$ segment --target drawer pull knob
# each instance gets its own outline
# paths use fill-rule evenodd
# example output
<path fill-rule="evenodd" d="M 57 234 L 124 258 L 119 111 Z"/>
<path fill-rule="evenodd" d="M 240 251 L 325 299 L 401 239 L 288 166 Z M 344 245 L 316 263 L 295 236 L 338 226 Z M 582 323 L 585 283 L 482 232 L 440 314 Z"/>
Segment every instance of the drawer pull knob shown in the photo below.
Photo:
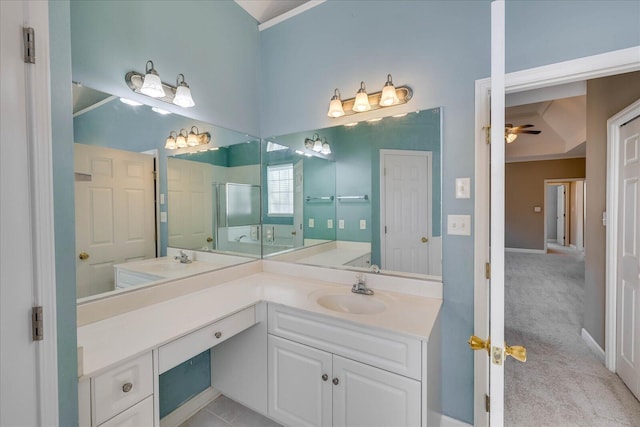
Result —
<path fill-rule="evenodd" d="M 122 391 L 126 393 L 127 393 L 131 391 L 133 387 L 133 384 L 130 382 L 126 382 L 122 387 Z"/>
<path fill-rule="evenodd" d="M 222 334 L 221 332 L 215 332 L 214 336 L 218 339 L 221 338 Z"/>
<path fill-rule="evenodd" d="M 337 377 L 332 380 L 332 381 L 334 385 L 338 385 L 339 384 L 339 380 Z"/>
<path fill-rule="evenodd" d="M 322 380 L 325 381 L 329 380 L 328 379 L 328 375 L 327 374 L 323 374 L 322 376 Z"/>

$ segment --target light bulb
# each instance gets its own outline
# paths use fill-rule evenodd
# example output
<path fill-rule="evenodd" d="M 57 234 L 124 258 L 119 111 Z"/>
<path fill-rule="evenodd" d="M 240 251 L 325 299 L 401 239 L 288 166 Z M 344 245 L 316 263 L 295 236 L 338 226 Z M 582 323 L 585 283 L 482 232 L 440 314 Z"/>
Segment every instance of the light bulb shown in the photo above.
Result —
<path fill-rule="evenodd" d="M 186 82 L 184 80 L 184 74 L 179 74 L 177 78 L 177 87 L 173 103 L 184 108 L 193 107 L 195 103 L 192 97 L 190 89 Z M 180 81 L 180 77 L 182 77 L 182 81 Z"/>
<path fill-rule="evenodd" d="M 173 150 L 177 148 L 176 141 L 175 136 L 174 138 L 175 132 L 171 131 L 169 136 L 166 140 L 165 149 L 172 150 Z"/>
<path fill-rule="evenodd" d="M 507 133 L 505 137 L 506 142 L 508 143 L 512 143 L 516 139 L 518 135 L 514 133 Z"/>
<path fill-rule="evenodd" d="M 165 96 L 164 89 L 158 73 L 153 67 L 153 61 L 147 61 L 145 74 L 142 87 L 141 86 L 140 92 L 148 96 L 155 98 L 160 98 Z"/>
<path fill-rule="evenodd" d="M 364 82 L 361 82 L 361 87 L 358 91 L 355 98 L 354 104 L 352 109 L 357 112 L 362 112 L 370 110 L 371 106 L 368 99 Z"/>
<path fill-rule="evenodd" d="M 384 86 L 382 92 L 380 100 L 380 106 L 390 106 L 399 102 L 394 85 L 393 84 L 391 74 L 388 74 L 387 81 Z"/>
<path fill-rule="evenodd" d="M 331 154 L 331 152 L 330 145 L 326 142 L 324 142 L 322 146 L 322 150 L 320 152 L 321 154 L 326 155 Z"/>
<path fill-rule="evenodd" d="M 183 134 L 183 130 L 186 135 L 186 130 L 182 129 L 176 139 L 176 147 L 179 148 L 185 148 L 187 147 L 187 143 L 185 135 Z"/>
<path fill-rule="evenodd" d="M 322 148 L 322 142 L 319 137 L 314 141 L 313 147 L 313 151 L 317 152 L 321 152 Z"/>
<path fill-rule="evenodd" d="M 197 133 L 197 127 L 193 126 L 190 131 L 187 138 L 187 145 L 192 147 L 200 144 L 199 137 Z M 196 132 L 194 132 L 194 127 L 196 130 Z"/>

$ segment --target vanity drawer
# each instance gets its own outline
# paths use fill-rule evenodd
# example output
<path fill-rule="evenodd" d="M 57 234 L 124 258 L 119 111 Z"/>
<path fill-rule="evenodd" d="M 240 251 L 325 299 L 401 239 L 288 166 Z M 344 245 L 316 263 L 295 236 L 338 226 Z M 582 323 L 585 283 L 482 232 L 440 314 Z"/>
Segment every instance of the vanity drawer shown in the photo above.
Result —
<path fill-rule="evenodd" d="M 255 307 L 252 306 L 184 336 L 160 347 L 158 352 L 159 366 L 159 373 L 161 374 L 196 355 L 220 343 L 255 324 L 256 322 Z"/>
<path fill-rule="evenodd" d="M 152 356 L 149 352 L 129 362 L 120 365 L 92 379 L 92 399 L 95 416 L 95 425 L 99 425 L 119 413 L 141 401 L 153 393 L 153 375 Z"/>
<path fill-rule="evenodd" d="M 268 329 L 269 333 L 320 349 L 414 379 L 421 380 L 421 340 L 389 332 L 358 325 L 329 317 L 289 308 L 284 306 L 269 304 L 268 309 Z"/>
<path fill-rule="evenodd" d="M 98 427 L 152 427 L 154 422 L 153 401 L 153 396 L 146 397 L 146 399 L 125 411 L 119 414 Z"/>

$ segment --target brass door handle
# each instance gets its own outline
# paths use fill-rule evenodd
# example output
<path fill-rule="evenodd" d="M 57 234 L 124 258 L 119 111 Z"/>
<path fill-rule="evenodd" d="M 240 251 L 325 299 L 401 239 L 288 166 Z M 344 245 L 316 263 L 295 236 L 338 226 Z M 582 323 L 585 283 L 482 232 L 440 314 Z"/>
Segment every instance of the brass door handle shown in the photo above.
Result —
<path fill-rule="evenodd" d="M 79 259 L 84 261 L 85 260 L 89 258 L 90 256 L 89 254 L 85 252 L 81 252 L 79 255 Z"/>
<path fill-rule="evenodd" d="M 208 237 L 207 236 L 206 241 L 210 243 L 213 242 L 213 238 L 212 237 Z"/>
<path fill-rule="evenodd" d="M 521 362 L 526 362 L 527 356 L 526 348 L 522 346 L 509 346 L 505 344 L 504 349 L 505 357 L 510 356 L 517 360 Z M 485 350 L 490 354 L 491 344 L 490 338 L 483 340 L 476 336 L 471 336 L 468 342 L 469 345 L 472 350 Z M 498 352 L 498 359 L 501 359 L 501 357 Z"/>
<path fill-rule="evenodd" d="M 522 346 L 509 346 L 505 344 L 505 352 L 506 356 L 510 356 L 519 361 L 524 363 L 527 359 L 527 355 L 526 348 Z"/>
<path fill-rule="evenodd" d="M 292 235 L 296 235 L 298 233 L 296 231 L 292 231 L 291 233 Z"/>
<path fill-rule="evenodd" d="M 488 353 L 490 350 L 490 338 L 486 340 L 482 340 L 482 339 L 474 335 L 469 338 L 468 343 L 471 349 L 475 351 L 478 350 L 486 350 Z"/>
<path fill-rule="evenodd" d="M 426 237 L 422 237 L 421 240 L 422 243 L 426 243 L 428 242 L 428 238 Z"/>

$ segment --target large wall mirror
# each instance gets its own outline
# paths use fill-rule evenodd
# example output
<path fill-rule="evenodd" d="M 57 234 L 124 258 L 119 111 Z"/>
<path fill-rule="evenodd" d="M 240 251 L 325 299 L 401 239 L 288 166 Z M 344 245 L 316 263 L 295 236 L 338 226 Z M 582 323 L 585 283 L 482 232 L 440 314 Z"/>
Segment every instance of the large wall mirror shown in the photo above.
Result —
<path fill-rule="evenodd" d="M 254 137 L 143 105 L 131 105 L 114 96 L 74 84 L 74 136 L 76 221 L 77 293 L 79 299 L 121 291 L 113 265 L 166 256 L 168 248 L 181 248 L 206 254 L 215 266 L 221 267 L 250 261 L 261 256 L 260 205 L 260 140 Z M 172 131 L 178 134 L 182 131 L 211 136 L 208 145 L 166 151 L 166 140 Z M 157 264 L 149 278 L 171 279 L 180 266 Z M 202 272 L 196 264 L 188 266 L 194 274 Z M 126 285 L 146 282 L 138 276 Z"/>
<path fill-rule="evenodd" d="M 314 130 L 262 140 L 264 222 L 265 229 L 264 256 L 274 260 L 412 276 L 441 280 L 441 108 L 432 109 L 345 126 Z"/>

